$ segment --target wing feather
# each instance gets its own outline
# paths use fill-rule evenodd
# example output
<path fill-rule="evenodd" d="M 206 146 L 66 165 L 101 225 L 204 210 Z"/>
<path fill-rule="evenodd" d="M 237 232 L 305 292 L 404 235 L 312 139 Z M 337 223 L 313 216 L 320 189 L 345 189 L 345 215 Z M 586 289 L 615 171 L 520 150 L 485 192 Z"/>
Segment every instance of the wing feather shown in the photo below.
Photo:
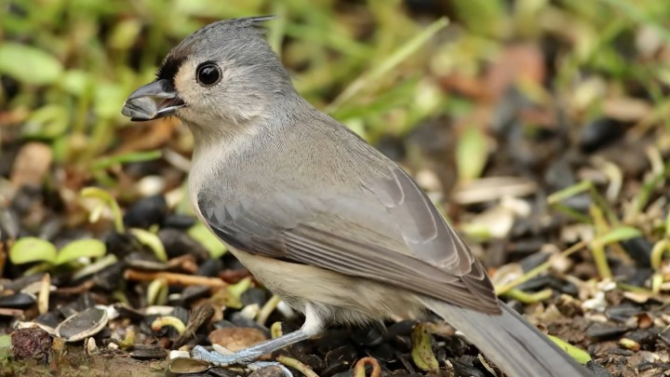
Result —
<path fill-rule="evenodd" d="M 462 307 L 489 313 L 499 313 L 500 309 L 491 283 L 480 264 L 426 196 L 409 176 L 394 164 L 389 162 L 388 174 L 366 177 L 356 192 L 343 193 L 325 190 L 318 192 L 279 192 L 259 198 L 248 195 L 241 202 L 220 204 L 199 200 L 198 204 L 203 216 L 217 235 L 232 246 L 246 252 L 296 263 L 307 264 L 347 275 L 362 277 L 385 283 Z"/>

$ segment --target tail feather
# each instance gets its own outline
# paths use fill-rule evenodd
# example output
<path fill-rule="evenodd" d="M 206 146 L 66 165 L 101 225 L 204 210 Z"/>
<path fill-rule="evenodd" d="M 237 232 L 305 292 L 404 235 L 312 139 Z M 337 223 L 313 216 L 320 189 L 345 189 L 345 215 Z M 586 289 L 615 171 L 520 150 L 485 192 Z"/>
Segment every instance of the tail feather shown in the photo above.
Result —
<path fill-rule="evenodd" d="M 422 298 L 423 303 L 431 310 L 440 316 L 461 332 L 504 372 L 511 377 L 568 377 L 591 376 L 593 375 L 562 350 L 552 341 L 524 319 L 507 305 L 501 302 L 502 314 L 498 315 L 485 314 L 468 309 L 459 308 L 434 299 Z"/>

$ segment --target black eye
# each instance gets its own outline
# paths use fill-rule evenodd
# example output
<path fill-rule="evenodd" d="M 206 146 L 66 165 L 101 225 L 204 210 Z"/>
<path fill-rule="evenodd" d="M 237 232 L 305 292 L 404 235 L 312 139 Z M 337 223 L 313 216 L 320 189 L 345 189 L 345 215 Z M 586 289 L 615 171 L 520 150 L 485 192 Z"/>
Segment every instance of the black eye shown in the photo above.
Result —
<path fill-rule="evenodd" d="M 206 62 L 199 65 L 196 72 L 196 78 L 199 83 L 204 86 L 211 86 L 215 84 L 220 80 L 221 76 L 221 72 L 219 67 L 215 63 L 211 62 Z"/>

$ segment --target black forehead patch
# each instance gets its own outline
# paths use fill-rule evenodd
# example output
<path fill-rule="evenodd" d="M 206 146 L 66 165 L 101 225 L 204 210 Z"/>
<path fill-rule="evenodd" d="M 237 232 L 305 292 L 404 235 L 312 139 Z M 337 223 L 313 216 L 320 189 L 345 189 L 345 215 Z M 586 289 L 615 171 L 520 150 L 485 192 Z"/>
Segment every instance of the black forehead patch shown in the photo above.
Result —
<path fill-rule="evenodd" d="M 225 20 L 212 23 L 196 31 L 190 35 L 179 44 L 166 59 L 158 70 L 157 75 L 157 80 L 167 80 L 174 88 L 175 84 L 175 76 L 187 57 L 192 51 L 196 50 L 196 46 L 211 40 L 222 40 L 225 35 L 223 34 L 231 30 L 249 30 L 255 33 L 260 33 L 262 23 L 274 19 L 274 16 L 260 16 Z M 237 38 L 241 37 L 236 34 Z"/>
<path fill-rule="evenodd" d="M 184 57 L 169 56 L 158 70 L 157 75 L 157 79 L 160 80 L 162 79 L 168 81 L 174 88 L 175 84 L 175 77 L 179 69 L 183 63 L 187 59 Z"/>

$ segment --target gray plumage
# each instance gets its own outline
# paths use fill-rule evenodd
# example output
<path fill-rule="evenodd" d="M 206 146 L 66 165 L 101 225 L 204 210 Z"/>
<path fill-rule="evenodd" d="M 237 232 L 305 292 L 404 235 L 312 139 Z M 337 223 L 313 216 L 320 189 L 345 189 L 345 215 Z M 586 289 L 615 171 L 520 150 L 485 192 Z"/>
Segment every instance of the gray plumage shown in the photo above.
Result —
<path fill-rule="evenodd" d="M 161 85 L 131 96 L 126 107 L 142 115 L 140 99 L 148 92 L 164 92 L 167 84 L 171 90 L 169 113 L 174 113 L 191 129 L 196 140 L 189 186 L 192 202 L 202 220 L 261 281 L 291 305 L 306 314 L 306 325 L 290 340 L 256 348 L 244 358 L 315 335 L 328 323 L 363 323 L 396 316 L 413 316 L 430 309 L 452 323 L 510 376 L 588 376 L 587 371 L 496 298 L 492 285 L 481 265 L 413 180 L 399 167 L 332 118 L 313 108 L 295 91 L 286 72 L 256 26 L 268 18 L 250 18 L 212 23 L 188 37 L 170 53 L 157 77 Z M 194 77 L 205 62 L 213 62 L 220 70 L 221 80 L 211 86 L 201 85 Z"/>

